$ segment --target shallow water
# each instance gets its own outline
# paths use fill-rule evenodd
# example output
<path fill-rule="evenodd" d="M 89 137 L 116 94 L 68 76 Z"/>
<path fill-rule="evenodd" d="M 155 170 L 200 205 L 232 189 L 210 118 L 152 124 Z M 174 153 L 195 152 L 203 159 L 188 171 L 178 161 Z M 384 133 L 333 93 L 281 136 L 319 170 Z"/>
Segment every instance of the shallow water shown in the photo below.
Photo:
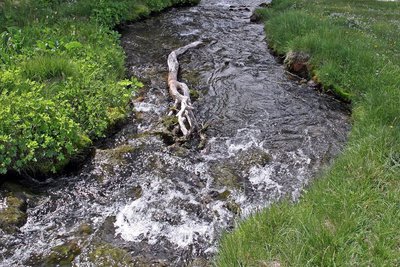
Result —
<path fill-rule="evenodd" d="M 199 6 L 172 10 L 147 20 L 126 26 L 122 32 L 122 44 L 126 52 L 129 75 L 135 75 L 145 82 L 144 101 L 135 101 L 135 115 L 129 123 L 96 151 L 95 155 L 77 174 L 49 180 L 40 188 L 41 194 L 33 194 L 28 198 L 27 223 L 15 234 L 0 233 L 0 266 L 36 266 L 44 262 L 54 247 L 73 242 L 82 251 L 72 262 L 78 266 L 96 266 L 109 263 L 116 259 L 96 257 L 96 250 L 105 245 L 118 248 L 124 258 L 132 258 L 132 262 L 120 263 L 118 267 L 135 263 L 139 266 L 184 266 L 193 263 L 197 266 L 205 259 L 209 259 L 215 254 L 218 238 L 223 230 L 232 228 L 235 220 L 284 197 L 296 200 L 310 180 L 339 153 L 345 142 L 349 127 L 347 107 L 329 96 L 319 94 L 311 88 L 289 79 L 283 68 L 269 53 L 262 25 L 249 23 L 252 10 L 264 1 L 222 1 L 204 0 Z M 200 39 L 204 40 L 205 45 L 189 51 L 179 58 L 181 65 L 181 80 L 200 93 L 200 98 L 194 103 L 196 116 L 201 124 L 208 124 L 206 145 L 199 149 L 196 141 L 181 145 L 171 145 L 161 133 L 166 131 L 161 118 L 166 115 L 171 104 L 166 83 L 167 70 L 166 59 L 171 50 Z M 92 230 L 83 234 L 81 226 L 87 226 Z M 0 194 L 0 210 L 5 199 Z"/>

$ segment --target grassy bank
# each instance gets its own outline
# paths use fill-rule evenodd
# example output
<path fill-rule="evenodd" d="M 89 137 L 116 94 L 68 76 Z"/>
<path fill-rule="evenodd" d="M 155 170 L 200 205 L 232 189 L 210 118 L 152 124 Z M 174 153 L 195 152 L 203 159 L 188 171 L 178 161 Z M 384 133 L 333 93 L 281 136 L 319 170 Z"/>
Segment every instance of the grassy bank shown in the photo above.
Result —
<path fill-rule="evenodd" d="M 23 172 L 55 172 L 95 139 L 103 136 L 110 127 L 126 117 L 130 96 L 140 84 L 136 79 L 124 80 L 124 54 L 119 44 L 119 34 L 110 28 L 125 20 L 132 21 L 147 16 L 154 11 L 159 11 L 170 6 L 198 2 L 194 0 L 121 0 L 117 1 L 105 0 L 96 1 L 84 0 L 71 1 L 67 0 L 0 0 L 0 174 L 12 170 Z"/>
<path fill-rule="evenodd" d="M 266 21 L 266 30 L 270 46 L 282 56 L 290 51 L 302 51 L 311 55 L 310 63 L 311 69 L 310 77 L 323 84 L 324 88 L 352 101 L 353 111 L 353 128 L 346 148 L 330 169 L 308 189 L 298 203 L 282 202 L 263 211 L 240 223 L 232 233 L 228 233 L 222 238 L 216 262 L 216 266 L 273 266 L 278 263 L 282 266 L 400 266 L 400 36 L 400 3 L 365 0 L 312 0 L 274 0 L 271 8 L 258 11 Z"/>

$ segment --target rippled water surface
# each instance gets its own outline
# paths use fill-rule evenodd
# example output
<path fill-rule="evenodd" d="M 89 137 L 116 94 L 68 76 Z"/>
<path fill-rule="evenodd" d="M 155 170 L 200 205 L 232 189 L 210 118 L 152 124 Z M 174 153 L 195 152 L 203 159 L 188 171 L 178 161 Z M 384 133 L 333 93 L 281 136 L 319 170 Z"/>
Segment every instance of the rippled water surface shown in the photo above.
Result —
<path fill-rule="evenodd" d="M 252 12 L 262 1 L 222 1 L 204 0 L 199 6 L 172 10 L 152 18 L 125 27 L 122 31 L 122 44 L 126 52 L 129 75 L 135 75 L 145 82 L 146 86 L 141 98 L 135 101 L 135 111 L 129 123 L 103 146 L 97 149 L 95 155 L 78 174 L 50 180 L 39 188 L 40 194 L 33 193 L 28 197 L 27 222 L 14 234 L 0 233 L 0 266 L 36 266 L 46 262 L 57 246 L 68 244 L 78 248 L 73 263 L 79 266 L 107 266 L 119 259 L 119 266 L 129 265 L 178 266 L 192 265 L 201 266 L 215 254 L 218 237 L 224 229 L 231 229 L 235 220 L 284 197 L 296 200 L 304 187 L 342 148 L 349 128 L 348 115 L 343 104 L 306 86 L 290 80 L 282 67 L 269 53 L 262 25 L 249 23 Z M 171 50 L 200 39 L 204 39 L 204 45 L 189 51 L 179 59 L 181 63 L 181 78 L 190 88 L 199 92 L 199 98 L 194 103 L 196 116 L 201 124 L 209 126 L 206 131 L 207 138 L 205 146 L 199 147 L 196 141 L 180 144 L 173 144 L 166 133 L 165 118 L 171 105 L 166 83 L 167 70 L 166 59 Z M 0 194 L 0 210 L 4 200 Z"/>

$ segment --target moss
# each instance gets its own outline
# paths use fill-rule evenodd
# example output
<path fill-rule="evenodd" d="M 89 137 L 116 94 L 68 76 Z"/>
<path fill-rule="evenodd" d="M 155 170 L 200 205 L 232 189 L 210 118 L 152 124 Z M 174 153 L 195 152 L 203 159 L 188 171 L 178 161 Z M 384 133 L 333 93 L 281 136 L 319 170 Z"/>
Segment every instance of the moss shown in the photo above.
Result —
<path fill-rule="evenodd" d="M 25 224 L 27 218 L 26 211 L 26 203 L 23 199 L 13 196 L 7 196 L 6 199 L 6 208 L 0 211 L 0 226 L 5 232 L 12 233 L 18 230 L 17 228 Z"/>
<path fill-rule="evenodd" d="M 228 199 L 228 198 L 231 194 L 232 193 L 228 190 L 226 190 L 221 193 L 219 193 L 219 195 L 217 197 L 218 200 L 224 200 Z"/>
<path fill-rule="evenodd" d="M 166 129 L 167 128 L 171 132 L 178 123 L 178 118 L 175 116 L 164 116 L 162 119 L 162 123 Z"/>
<path fill-rule="evenodd" d="M 231 201 L 226 204 L 226 208 L 233 213 L 237 215 L 240 215 L 241 211 L 241 209 L 240 205 L 233 201 Z"/>
<path fill-rule="evenodd" d="M 250 167 L 255 166 L 260 166 L 262 167 L 269 163 L 272 159 L 271 155 L 259 148 L 254 148 L 256 149 L 253 149 L 241 152 L 238 154 L 237 158 L 239 162 L 240 168 L 245 171 L 248 171 Z"/>
<path fill-rule="evenodd" d="M 134 147 L 130 145 L 122 145 L 115 148 L 106 150 L 99 150 L 98 153 L 104 155 L 109 158 L 112 162 L 113 166 L 115 162 L 115 164 L 119 164 L 126 161 L 124 157 L 128 154 L 132 153 L 135 151 L 135 147 Z"/>
<path fill-rule="evenodd" d="M 206 267 L 213 266 L 209 261 L 203 258 L 197 258 L 195 259 L 187 266 L 192 267 Z"/>
<path fill-rule="evenodd" d="M 193 102 L 197 100 L 198 98 L 199 100 L 200 95 L 199 91 L 192 89 L 188 92 L 190 93 L 190 97 Z"/>
<path fill-rule="evenodd" d="M 82 235 L 90 235 L 93 231 L 93 229 L 91 225 L 87 223 L 82 223 L 79 227 L 79 228 L 78 232 Z"/>
<path fill-rule="evenodd" d="M 130 254 L 126 250 L 119 248 L 113 246 L 113 245 L 106 243 L 101 243 L 94 246 L 89 253 L 89 259 L 95 266 L 102 267 L 110 267 L 129 266 L 133 266 L 134 262 Z"/>
<path fill-rule="evenodd" d="M 45 261 L 46 266 L 47 265 L 70 265 L 73 260 L 77 256 L 81 253 L 81 249 L 77 243 L 73 241 L 52 248 L 51 252 Z"/>
<path fill-rule="evenodd" d="M 236 189 L 242 188 L 242 182 L 240 177 L 235 169 L 228 163 L 223 164 L 219 164 L 215 163 L 216 164 L 211 165 L 211 169 L 212 175 L 216 184 L 220 186 L 225 186 L 229 188 Z"/>

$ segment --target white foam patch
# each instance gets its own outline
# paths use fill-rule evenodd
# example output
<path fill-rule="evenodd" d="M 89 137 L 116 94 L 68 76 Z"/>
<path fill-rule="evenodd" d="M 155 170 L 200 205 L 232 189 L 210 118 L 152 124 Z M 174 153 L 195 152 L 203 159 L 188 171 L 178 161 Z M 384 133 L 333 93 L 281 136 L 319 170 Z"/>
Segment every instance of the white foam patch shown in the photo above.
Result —
<path fill-rule="evenodd" d="M 157 114 L 161 114 L 163 109 L 156 105 L 151 103 L 142 102 L 138 102 L 136 103 L 135 104 L 135 110 L 138 112 L 145 112 L 145 113 L 149 112 L 153 112 Z"/>
<path fill-rule="evenodd" d="M 124 240 L 134 242 L 139 242 L 146 239 L 149 244 L 156 244 L 163 237 L 180 248 L 186 247 L 196 242 L 199 237 L 205 238 L 211 242 L 214 238 L 214 224 L 202 220 L 182 209 L 178 210 L 174 209 L 174 205 L 173 201 L 182 201 L 194 204 L 200 204 L 190 195 L 186 195 L 169 187 L 165 189 L 165 184 L 159 179 L 155 178 L 147 188 L 144 188 L 142 197 L 120 208 L 118 214 L 117 212 L 115 225 L 116 229 L 116 235 L 120 235 Z M 175 222 L 168 221 L 167 218 L 176 218 L 178 214 L 179 219 Z M 160 212 L 164 217 L 160 219 L 156 217 Z"/>
<path fill-rule="evenodd" d="M 7 208 L 8 207 L 7 203 L 7 199 L 6 197 L 1 200 L 0 201 L 0 211 L 1 211 Z"/>

